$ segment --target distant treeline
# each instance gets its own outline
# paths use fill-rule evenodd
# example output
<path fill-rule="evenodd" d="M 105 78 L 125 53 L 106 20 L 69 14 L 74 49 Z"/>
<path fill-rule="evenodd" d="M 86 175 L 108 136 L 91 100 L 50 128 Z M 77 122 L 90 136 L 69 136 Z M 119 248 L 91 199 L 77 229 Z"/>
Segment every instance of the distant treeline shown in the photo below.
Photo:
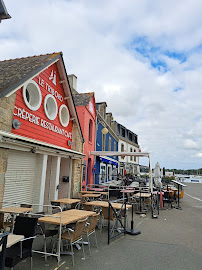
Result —
<path fill-rule="evenodd" d="M 175 174 L 180 174 L 195 175 L 202 175 L 202 168 L 198 168 L 200 169 L 190 169 L 186 170 L 178 169 L 165 169 L 165 171 L 169 172 L 173 172 L 173 170 Z"/>

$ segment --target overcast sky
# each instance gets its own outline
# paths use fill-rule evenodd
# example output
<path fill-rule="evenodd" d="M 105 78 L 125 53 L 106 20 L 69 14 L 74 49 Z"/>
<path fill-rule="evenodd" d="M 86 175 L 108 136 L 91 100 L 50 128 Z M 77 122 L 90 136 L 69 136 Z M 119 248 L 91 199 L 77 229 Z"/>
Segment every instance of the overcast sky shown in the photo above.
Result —
<path fill-rule="evenodd" d="M 62 51 L 68 75 L 74 73 L 78 78 L 78 84 L 77 91 L 82 92 L 95 92 L 96 102 L 107 101 L 107 111 L 112 112 L 114 119 L 138 135 L 141 150 L 151 152 L 152 165 L 159 161 L 161 167 L 172 168 L 197 168 L 202 167 L 202 31 L 202 0 L 104 0 L 100 1 L 90 0 L 73 1 L 61 0 L 36 0 L 32 1 L 24 0 L 3 0 L 12 19 L 3 21 L 0 25 L 0 59 L 3 60 Z M 141 158 L 140 163 L 148 165 L 147 160 Z"/>

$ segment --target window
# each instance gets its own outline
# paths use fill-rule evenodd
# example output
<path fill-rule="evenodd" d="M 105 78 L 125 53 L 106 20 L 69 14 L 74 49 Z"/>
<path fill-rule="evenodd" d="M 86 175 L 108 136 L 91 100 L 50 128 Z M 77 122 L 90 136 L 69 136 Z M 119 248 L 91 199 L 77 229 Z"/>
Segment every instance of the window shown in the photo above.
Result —
<path fill-rule="evenodd" d="M 136 156 L 134 156 L 134 160 L 136 163 Z M 136 149 L 134 149 L 134 152 L 136 152 Z"/>
<path fill-rule="evenodd" d="M 90 118 L 89 123 L 89 141 L 92 142 L 92 132 L 93 122 Z"/>
<path fill-rule="evenodd" d="M 132 155 L 131 157 L 130 155 L 130 161 L 134 160 L 133 159 Z M 133 152 L 132 148 L 130 148 L 130 152 Z"/>
<path fill-rule="evenodd" d="M 41 93 L 40 89 L 38 85 L 35 81 L 31 80 L 26 83 L 25 84 L 23 88 L 23 98 L 26 105 L 29 109 L 34 111 L 38 110 L 41 105 L 42 99 Z"/>
<path fill-rule="evenodd" d="M 53 120 L 56 118 L 57 114 L 57 109 L 58 111 L 57 104 L 55 97 L 50 94 L 46 95 L 46 96 L 44 100 L 44 110 L 46 115 L 48 119 Z"/>
<path fill-rule="evenodd" d="M 102 134 L 102 151 L 105 151 L 105 136 L 106 138 L 105 134 Z"/>
<path fill-rule="evenodd" d="M 69 111 L 66 105 L 64 104 L 60 106 L 59 113 L 59 118 L 60 122 L 63 127 L 67 127 L 69 123 Z"/>
<path fill-rule="evenodd" d="M 132 134 L 133 133 L 129 132 L 129 140 L 132 141 Z"/>
<path fill-rule="evenodd" d="M 125 129 L 123 128 L 121 128 L 121 136 L 124 137 L 125 137 Z"/>
<path fill-rule="evenodd" d="M 109 142 L 108 151 L 111 151 L 111 137 L 109 137 Z"/>
<path fill-rule="evenodd" d="M 114 149 L 112 150 L 116 151 L 117 150 L 116 147 L 116 142 L 114 142 Z M 116 158 L 116 156 L 112 156 L 114 157 L 115 160 Z"/>
<path fill-rule="evenodd" d="M 122 142 L 121 147 L 121 152 L 124 152 L 124 144 Z M 122 159 L 126 158 L 124 157 L 126 156 L 121 156 Z"/>

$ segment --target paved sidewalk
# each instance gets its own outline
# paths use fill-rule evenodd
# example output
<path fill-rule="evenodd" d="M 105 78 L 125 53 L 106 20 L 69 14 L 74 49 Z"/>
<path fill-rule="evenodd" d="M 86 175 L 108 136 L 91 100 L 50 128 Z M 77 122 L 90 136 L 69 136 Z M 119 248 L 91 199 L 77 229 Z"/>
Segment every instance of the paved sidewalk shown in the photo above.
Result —
<path fill-rule="evenodd" d="M 161 210 L 160 215 L 158 219 L 152 219 L 150 211 L 143 219 L 138 215 L 134 215 L 134 226 L 140 230 L 142 234 L 135 236 L 126 235 L 112 241 L 111 245 L 107 245 L 107 230 L 105 227 L 101 234 L 97 231 L 99 249 L 97 250 L 93 244 L 94 239 L 92 235 L 92 255 L 90 256 L 88 250 L 88 246 L 85 247 L 86 253 L 86 259 L 82 261 L 82 252 L 75 249 L 75 266 L 72 265 L 70 256 L 62 256 L 61 263 L 65 263 L 58 269 L 65 270 L 69 269 L 88 270 L 90 269 L 97 270 L 105 269 L 110 270 L 127 270 L 131 269 L 154 270 L 198 270 L 202 269 L 202 201 L 197 200 L 185 194 L 181 202 L 182 210 L 173 209 L 171 210 Z M 39 254 L 34 254 L 33 263 L 34 261 L 34 269 L 55 269 L 57 265 L 55 258 L 49 258 L 47 264 Z M 188 187 L 184 189 L 187 194 L 202 200 L 202 184 L 188 184 Z M 29 269 L 29 259 L 15 267 L 15 270 Z"/>

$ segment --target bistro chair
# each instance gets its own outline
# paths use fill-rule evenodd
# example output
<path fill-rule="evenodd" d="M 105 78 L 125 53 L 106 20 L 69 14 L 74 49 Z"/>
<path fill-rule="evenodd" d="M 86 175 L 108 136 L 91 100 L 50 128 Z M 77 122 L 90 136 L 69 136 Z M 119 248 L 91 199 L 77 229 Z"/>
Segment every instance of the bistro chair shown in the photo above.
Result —
<path fill-rule="evenodd" d="M 67 231 L 61 235 L 61 239 L 66 241 L 67 246 L 68 248 L 68 244 L 69 244 L 71 248 L 72 263 L 74 266 L 74 256 L 73 245 L 78 243 L 80 242 L 82 243 L 83 255 L 85 260 L 85 254 L 83 242 L 83 238 L 82 236 L 85 229 L 85 226 L 88 218 L 86 218 L 78 221 L 77 222 L 74 230 L 70 228 L 67 228 Z M 66 254 L 68 253 L 62 252 L 60 253 L 62 254 Z"/>
<path fill-rule="evenodd" d="M 31 263 L 31 269 L 33 268 L 32 261 L 32 248 L 33 240 L 35 237 L 35 230 L 37 223 L 38 219 L 36 218 L 17 216 L 16 219 L 13 233 L 17 235 L 24 235 L 25 238 L 18 243 L 17 243 L 6 250 L 6 255 L 5 266 L 10 268 L 11 270 L 16 265 L 26 258 L 30 257 Z"/>
<path fill-rule="evenodd" d="M 5 264 L 6 252 L 7 238 L 9 233 L 4 233 L 0 235 L 0 246 L 1 250 L 0 255 L 0 269 L 3 270 L 4 270 Z"/>
<path fill-rule="evenodd" d="M 55 214 L 61 212 L 59 208 L 57 206 L 60 206 L 60 202 L 57 202 L 51 201 L 51 205 L 54 206 L 55 206 L 57 207 L 52 207 L 52 214 Z"/>
<path fill-rule="evenodd" d="M 10 227 L 10 231 L 11 229 L 11 228 L 13 225 L 13 217 L 9 215 L 8 216 L 5 220 L 5 218 L 4 213 L 0 213 L 0 231 L 5 232 L 8 227 Z"/>
<path fill-rule="evenodd" d="M 83 204 L 83 210 L 88 211 L 94 211 L 94 207 L 91 205 L 89 205 Z"/>
<path fill-rule="evenodd" d="M 102 228 L 103 226 L 104 228 L 104 221 L 107 220 L 108 220 L 109 216 L 108 218 L 108 214 L 109 208 L 107 207 L 102 207 L 101 214 L 101 219 L 100 232 L 101 234 Z M 110 221 L 115 221 L 115 219 L 112 209 L 110 212 Z"/>
<path fill-rule="evenodd" d="M 85 232 L 88 240 L 88 245 L 90 254 L 91 254 L 90 243 L 90 241 L 89 236 L 93 234 L 94 232 L 95 238 L 96 246 L 98 249 L 97 241 L 96 232 L 95 230 L 100 214 L 98 213 L 96 214 L 90 218 L 90 223 L 87 222 L 86 225 L 86 229 L 85 227 L 84 234 Z"/>

